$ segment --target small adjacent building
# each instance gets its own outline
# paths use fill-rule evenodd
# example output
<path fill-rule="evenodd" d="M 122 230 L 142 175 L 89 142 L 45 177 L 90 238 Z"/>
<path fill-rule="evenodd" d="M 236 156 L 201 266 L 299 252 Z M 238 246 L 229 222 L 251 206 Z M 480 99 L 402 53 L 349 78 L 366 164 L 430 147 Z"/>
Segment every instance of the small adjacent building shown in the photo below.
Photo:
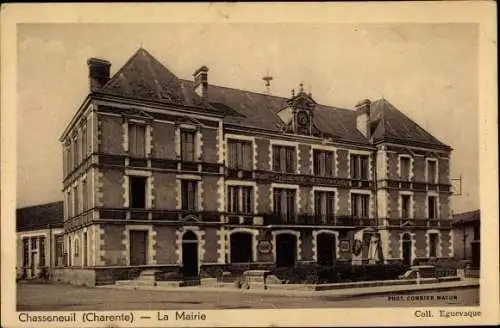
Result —
<path fill-rule="evenodd" d="M 476 210 L 453 215 L 452 229 L 453 235 L 454 254 L 456 259 L 470 261 L 472 266 L 477 268 L 480 267 L 480 210 Z"/>
<path fill-rule="evenodd" d="M 254 263 L 285 267 L 305 263 L 317 263 L 323 265 L 403 262 L 408 265 L 417 260 L 452 257 L 449 168 L 451 148 L 438 140 L 385 99 L 363 100 L 349 109 L 320 104 L 300 85 L 288 98 L 209 84 L 209 70 L 205 65 L 194 71 L 193 80 L 180 79 L 142 47 L 111 77 L 110 62 L 102 59 L 88 59 L 90 92 L 61 135 L 64 168 L 62 182 L 64 197 L 64 249 L 69 267 L 90 270 L 102 268 L 177 268 L 186 276 L 196 276 L 208 268 Z"/>
<path fill-rule="evenodd" d="M 57 266 L 63 266 L 63 211 L 64 207 L 61 201 L 16 209 L 16 231 L 17 261 L 16 266 L 17 276 L 21 278 L 36 278 L 43 272 L 49 273 L 51 269 Z"/>

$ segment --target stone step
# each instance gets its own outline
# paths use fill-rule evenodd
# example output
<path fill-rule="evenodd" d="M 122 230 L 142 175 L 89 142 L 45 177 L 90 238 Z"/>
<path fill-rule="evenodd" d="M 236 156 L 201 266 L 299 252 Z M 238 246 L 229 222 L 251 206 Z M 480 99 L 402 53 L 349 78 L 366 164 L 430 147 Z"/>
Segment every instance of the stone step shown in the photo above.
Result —
<path fill-rule="evenodd" d="M 157 286 L 162 287 L 181 287 L 182 281 L 157 281 L 156 284 Z"/>
<path fill-rule="evenodd" d="M 139 276 L 136 280 L 145 281 L 156 281 L 157 277 L 161 272 L 162 271 L 156 270 L 145 270 L 141 272 Z"/>

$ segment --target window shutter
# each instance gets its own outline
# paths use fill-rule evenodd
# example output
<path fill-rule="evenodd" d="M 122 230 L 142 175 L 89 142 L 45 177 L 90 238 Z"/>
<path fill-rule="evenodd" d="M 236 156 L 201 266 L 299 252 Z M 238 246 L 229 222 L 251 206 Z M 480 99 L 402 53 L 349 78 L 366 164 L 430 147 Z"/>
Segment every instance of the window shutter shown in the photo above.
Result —
<path fill-rule="evenodd" d="M 278 146 L 274 146 L 272 147 L 273 153 L 273 171 L 277 171 L 276 172 L 280 171 L 280 149 Z"/>
<path fill-rule="evenodd" d="M 321 193 L 319 191 L 315 191 L 314 195 L 315 205 L 315 214 L 316 216 L 320 216 L 321 214 Z"/>
<path fill-rule="evenodd" d="M 333 156 L 331 152 L 327 152 L 325 155 L 326 176 L 330 176 L 329 177 L 333 176 Z"/>
<path fill-rule="evenodd" d="M 279 214 L 280 214 L 282 213 L 281 208 L 281 190 L 279 189 L 274 189 L 274 197 L 273 204 L 274 210 L 273 208 L 274 213 Z"/>
<path fill-rule="evenodd" d="M 333 192 L 328 192 L 327 195 L 327 203 L 326 212 L 328 216 L 333 216 L 335 212 L 335 193 Z"/>
<path fill-rule="evenodd" d="M 356 175 L 355 168 L 355 156 L 353 155 L 351 155 L 350 160 L 350 167 L 351 179 L 355 179 L 355 173 Z"/>
<path fill-rule="evenodd" d="M 242 149 L 243 153 L 242 160 L 242 167 L 246 170 L 252 170 L 253 166 L 252 151 L 252 144 L 248 142 L 246 142 L 242 144 Z"/>
<path fill-rule="evenodd" d="M 357 195 L 355 194 L 351 194 L 351 215 L 355 217 L 359 216 L 358 215 L 358 214 L 357 207 L 358 209 L 357 202 Z"/>
<path fill-rule="evenodd" d="M 361 172 L 360 178 L 364 180 L 368 179 L 368 156 L 362 156 L 361 159 Z"/>

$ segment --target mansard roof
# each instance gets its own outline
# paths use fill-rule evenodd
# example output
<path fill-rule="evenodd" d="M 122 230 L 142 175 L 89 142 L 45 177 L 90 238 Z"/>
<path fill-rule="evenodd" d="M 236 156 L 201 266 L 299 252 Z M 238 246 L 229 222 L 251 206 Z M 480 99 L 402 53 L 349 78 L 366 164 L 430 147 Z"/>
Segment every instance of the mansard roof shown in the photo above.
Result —
<path fill-rule="evenodd" d="M 16 214 L 16 231 L 24 231 L 40 229 L 45 229 L 49 227 L 55 228 L 63 226 L 63 202 L 61 201 L 26 207 L 17 209 Z"/>
<path fill-rule="evenodd" d="M 263 129 L 278 132 L 283 131 L 283 123 L 276 113 L 288 106 L 290 99 L 272 95 L 213 85 L 209 84 L 207 101 L 203 102 L 201 97 L 194 91 L 194 81 L 180 79 L 166 67 L 145 50 L 141 48 L 126 63 L 102 88 L 99 93 L 107 94 L 140 100 L 149 100 L 181 105 L 201 107 L 210 113 L 224 114 L 224 123 L 251 128 Z M 371 117 L 376 124 L 372 124 L 374 141 L 395 141 L 391 139 L 408 141 L 441 147 L 447 147 L 402 113 L 387 101 L 383 99 L 373 102 L 372 106 Z M 314 125 L 324 136 L 336 140 L 368 145 L 372 143 L 356 128 L 356 111 L 319 104 L 316 104 L 314 112 Z"/>

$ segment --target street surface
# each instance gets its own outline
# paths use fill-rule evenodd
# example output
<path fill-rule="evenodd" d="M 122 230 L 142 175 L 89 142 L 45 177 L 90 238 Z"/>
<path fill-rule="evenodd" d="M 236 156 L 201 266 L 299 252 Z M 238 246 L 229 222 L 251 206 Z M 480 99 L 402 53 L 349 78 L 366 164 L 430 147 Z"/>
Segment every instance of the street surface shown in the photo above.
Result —
<path fill-rule="evenodd" d="M 246 293 L 222 291 L 190 292 L 182 289 L 171 291 L 159 291 L 103 288 L 89 288 L 58 284 L 17 284 L 17 311 L 71 311 L 98 310 L 102 311 L 113 310 L 136 310 L 221 309 L 253 309 L 296 308 L 371 307 L 411 307 L 450 306 L 454 305 L 467 306 L 474 306 L 479 305 L 479 288 L 463 288 L 458 290 L 395 293 L 383 296 L 377 295 L 343 299 L 326 296 L 293 296 L 261 295 Z M 444 299 L 437 300 L 438 296 Z"/>

